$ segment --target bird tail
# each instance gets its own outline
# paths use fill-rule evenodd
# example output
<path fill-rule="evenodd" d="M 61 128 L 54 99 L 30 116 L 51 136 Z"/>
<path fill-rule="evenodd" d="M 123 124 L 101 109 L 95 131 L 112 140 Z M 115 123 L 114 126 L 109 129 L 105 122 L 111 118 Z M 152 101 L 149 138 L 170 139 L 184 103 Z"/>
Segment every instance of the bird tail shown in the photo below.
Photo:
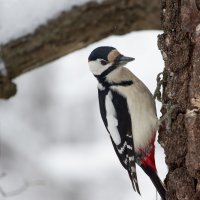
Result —
<path fill-rule="evenodd" d="M 141 167 L 144 171 L 150 178 L 152 182 L 157 190 L 162 199 L 162 200 L 166 200 L 166 196 L 165 198 L 166 193 L 166 189 L 165 189 L 164 185 L 157 174 L 157 172 L 152 169 L 153 168 L 146 166 L 148 165 L 141 165 Z"/>
<path fill-rule="evenodd" d="M 139 187 L 137 178 L 137 174 L 130 171 L 128 171 L 129 176 L 132 184 L 132 186 L 134 190 L 134 191 L 138 192 L 139 195 L 141 195 Z"/>

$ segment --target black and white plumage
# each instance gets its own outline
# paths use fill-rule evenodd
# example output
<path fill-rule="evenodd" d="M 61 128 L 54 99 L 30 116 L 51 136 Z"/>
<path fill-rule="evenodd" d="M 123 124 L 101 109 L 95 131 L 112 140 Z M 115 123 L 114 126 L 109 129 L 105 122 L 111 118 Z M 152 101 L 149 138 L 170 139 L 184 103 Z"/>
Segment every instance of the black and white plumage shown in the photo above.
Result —
<path fill-rule="evenodd" d="M 136 163 L 140 166 L 151 179 L 157 189 L 163 200 L 165 199 L 165 189 L 157 174 L 154 158 L 154 147 L 155 135 L 157 128 L 157 120 L 155 103 L 151 93 L 145 85 L 131 72 L 123 66 L 127 63 L 134 60 L 134 58 L 122 56 L 114 47 L 99 47 L 92 51 L 88 59 L 90 69 L 98 81 L 98 92 L 100 111 L 104 124 L 109 134 L 116 153 L 123 167 L 127 170 L 134 189 L 140 194 L 137 177 L 136 168 Z"/>

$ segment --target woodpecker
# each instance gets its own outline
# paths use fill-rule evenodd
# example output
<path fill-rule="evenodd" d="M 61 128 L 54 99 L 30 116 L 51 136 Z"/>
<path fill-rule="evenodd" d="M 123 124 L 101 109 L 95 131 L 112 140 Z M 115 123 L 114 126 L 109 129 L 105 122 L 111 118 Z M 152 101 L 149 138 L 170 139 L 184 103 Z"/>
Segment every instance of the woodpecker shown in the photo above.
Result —
<path fill-rule="evenodd" d="M 92 51 L 88 58 L 89 68 L 98 81 L 98 93 L 100 112 L 102 119 L 111 139 L 115 151 L 123 167 L 127 170 L 132 183 L 133 189 L 140 194 L 140 191 L 137 178 L 136 168 L 136 164 L 139 165 L 150 178 L 157 190 L 163 200 L 165 200 L 165 195 L 166 191 L 163 184 L 157 174 L 154 157 L 155 148 L 154 144 L 158 123 L 156 112 L 155 102 L 153 96 L 144 83 L 140 80 L 128 69 L 124 66 L 129 62 L 135 59 L 131 57 L 126 57 L 119 53 L 116 48 L 107 46 L 101 46 Z"/>

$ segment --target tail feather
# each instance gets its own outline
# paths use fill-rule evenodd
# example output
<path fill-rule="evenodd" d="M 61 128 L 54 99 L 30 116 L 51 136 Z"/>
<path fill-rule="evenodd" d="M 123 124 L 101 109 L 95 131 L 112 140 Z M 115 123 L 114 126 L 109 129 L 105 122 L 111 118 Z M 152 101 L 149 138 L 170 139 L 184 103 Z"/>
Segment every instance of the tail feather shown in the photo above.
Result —
<path fill-rule="evenodd" d="M 162 200 L 166 200 L 165 194 L 166 196 L 166 190 L 163 183 L 162 182 L 158 176 L 156 171 L 155 171 L 150 167 L 146 166 L 148 165 L 143 166 L 145 165 L 141 165 L 141 167 L 144 171 L 150 178 L 152 182 L 157 190 L 162 199 Z"/>
<path fill-rule="evenodd" d="M 131 179 L 132 186 L 134 190 L 134 191 L 138 192 L 139 195 L 141 195 L 138 183 L 137 176 L 136 174 L 129 171 L 128 171 L 130 179 Z"/>
<path fill-rule="evenodd" d="M 141 195 L 138 183 L 137 175 L 136 170 L 135 154 L 134 150 L 133 152 L 131 147 L 131 149 L 129 148 L 127 148 L 128 158 L 128 163 L 129 167 L 128 165 L 129 169 L 128 170 L 129 176 L 131 180 L 134 191 L 137 191 L 139 195 Z M 132 138 L 131 141 L 132 142 L 133 142 Z"/>

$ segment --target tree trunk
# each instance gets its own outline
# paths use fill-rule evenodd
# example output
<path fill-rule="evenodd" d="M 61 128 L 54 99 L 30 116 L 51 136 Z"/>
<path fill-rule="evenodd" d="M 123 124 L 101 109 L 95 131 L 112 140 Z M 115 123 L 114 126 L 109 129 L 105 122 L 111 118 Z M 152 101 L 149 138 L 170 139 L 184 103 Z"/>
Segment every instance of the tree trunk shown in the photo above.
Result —
<path fill-rule="evenodd" d="M 57 18 L 49 21 L 47 25 L 39 27 L 34 33 L 23 37 L 2 46 L 0 54 L 7 70 L 7 81 L 0 79 L 0 98 L 7 98 L 11 96 L 15 93 L 15 88 L 12 84 L 8 85 L 10 79 L 12 79 L 20 75 L 25 72 L 40 66 L 83 47 L 110 35 L 119 35 L 127 33 L 134 30 L 151 29 L 160 29 L 160 16 L 159 18 L 160 5 L 159 0 L 106 0 L 99 4 L 94 1 L 78 7 L 74 7 L 72 10 L 63 13 Z"/>
<path fill-rule="evenodd" d="M 199 1 L 191 0 L 162 0 L 162 25 L 164 32 L 160 37 L 159 35 L 158 44 L 165 62 L 165 67 L 163 77 L 163 105 L 161 110 L 163 115 L 165 113 L 174 105 L 175 107 L 172 113 L 162 125 L 159 131 L 159 141 L 165 151 L 166 157 L 166 161 L 169 171 L 165 181 L 166 186 L 168 191 L 167 196 L 168 200 L 200 200 L 200 111 L 199 113 L 200 105 L 200 24 Z"/>

